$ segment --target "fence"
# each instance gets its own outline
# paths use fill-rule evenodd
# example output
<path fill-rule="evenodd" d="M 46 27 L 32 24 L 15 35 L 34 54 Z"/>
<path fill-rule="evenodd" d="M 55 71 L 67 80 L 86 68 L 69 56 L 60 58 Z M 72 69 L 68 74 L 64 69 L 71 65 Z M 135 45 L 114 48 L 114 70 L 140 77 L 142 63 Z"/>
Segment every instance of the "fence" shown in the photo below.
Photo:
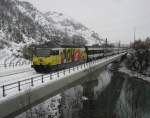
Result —
<path fill-rule="evenodd" d="M 0 68 L 6 69 L 7 68 L 13 68 L 26 65 L 30 65 L 32 63 L 30 61 L 26 62 L 28 61 L 26 61 L 22 62 L 10 63 L 0 64 Z"/>
<path fill-rule="evenodd" d="M 91 62 L 90 62 L 79 65 L 66 69 L 58 71 L 57 72 L 44 75 L 42 75 L 38 76 L 23 80 L 8 84 L 1 86 L 0 87 L 2 90 L 2 95 L 3 97 L 7 96 L 8 92 L 13 92 L 17 90 L 18 91 L 20 91 L 24 89 L 25 88 L 27 88 L 27 85 L 31 87 L 33 87 L 37 84 L 38 85 L 39 83 L 37 82 L 43 83 L 47 81 L 56 79 L 56 78 L 60 79 L 58 78 L 63 77 L 66 75 L 68 75 L 77 71 L 80 70 L 87 68 L 94 64 L 98 63 L 98 60 L 96 60 Z"/>

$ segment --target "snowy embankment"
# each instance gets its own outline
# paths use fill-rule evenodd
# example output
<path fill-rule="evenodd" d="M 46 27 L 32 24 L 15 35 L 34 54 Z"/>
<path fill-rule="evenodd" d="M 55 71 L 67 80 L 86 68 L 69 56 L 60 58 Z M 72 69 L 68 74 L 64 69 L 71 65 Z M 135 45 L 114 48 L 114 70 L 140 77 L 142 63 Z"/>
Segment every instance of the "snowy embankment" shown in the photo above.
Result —
<path fill-rule="evenodd" d="M 129 69 L 124 66 L 120 68 L 119 71 L 125 73 L 131 77 L 136 77 L 144 80 L 150 82 L 150 74 L 148 75 L 143 75 L 137 72 L 129 70 Z M 149 73 L 150 73 L 150 72 L 149 71 Z"/>
<path fill-rule="evenodd" d="M 0 85 L 12 83 L 16 81 L 20 81 L 26 79 L 30 77 L 34 77 L 36 75 L 41 75 L 39 74 L 38 74 L 34 71 L 35 70 L 29 67 L 21 67 L 16 69 L 3 72 L 0 72 Z"/>
<path fill-rule="evenodd" d="M 4 50 L 0 50 L 0 72 L 11 70 L 12 70 L 22 67 L 26 66 L 29 67 L 31 66 L 31 62 L 30 61 L 23 58 L 18 58 L 15 56 L 11 54 L 11 52 L 6 49 L 2 49 Z"/>
<path fill-rule="evenodd" d="M 127 59 L 123 61 L 125 62 L 121 63 L 121 68 L 120 66 L 119 71 L 125 73 L 131 77 L 134 77 L 145 80 L 146 81 L 150 82 L 150 70 L 149 53 L 145 51 L 141 50 L 137 51 L 133 50 L 130 50 L 127 55 Z"/>

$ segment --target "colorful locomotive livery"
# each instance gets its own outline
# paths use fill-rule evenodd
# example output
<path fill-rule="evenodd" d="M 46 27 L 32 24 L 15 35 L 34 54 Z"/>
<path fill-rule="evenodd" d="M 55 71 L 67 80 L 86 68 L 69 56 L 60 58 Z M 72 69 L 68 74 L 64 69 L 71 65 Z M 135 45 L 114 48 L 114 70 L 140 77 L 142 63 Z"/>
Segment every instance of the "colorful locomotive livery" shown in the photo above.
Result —
<path fill-rule="evenodd" d="M 86 47 L 88 46 L 81 48 L 35 48 L 35 50 L 33 56 L 33 63 L 32 67 L 38 72 L 50 72 L 52 70 L 56 70 L 71 67 L 69 66 L 77 65 L 79 64 L 88 62 L 93 60 L 102 58 L 108 56 L 110 56 L 114 54 L 120 53 L 125 50 L 123 49 L 113 48 L 109 48 L 91 47 Z"/>
<path fill-rule="evenodd" d="M 34 52 L 33 59 L 33 63 L 32 67 L 34 67 L 37 72 L 42 72 L 50 70 L 54 70 L 60 68 L 64 68 L 70 64 L 79 64 L 85 62 L 86 62 L 87 58 L 87 56 L 85 48 L 36 48 Z"/>
<path fill-rule="evenodd" d="M 84 48 L 61 48 L 59 49 L 60 53 L 61 63 L 60 64 L 68 63 L 77 62 L 81 62 L 86 60 L 87 58 L 87 56 Z"/>

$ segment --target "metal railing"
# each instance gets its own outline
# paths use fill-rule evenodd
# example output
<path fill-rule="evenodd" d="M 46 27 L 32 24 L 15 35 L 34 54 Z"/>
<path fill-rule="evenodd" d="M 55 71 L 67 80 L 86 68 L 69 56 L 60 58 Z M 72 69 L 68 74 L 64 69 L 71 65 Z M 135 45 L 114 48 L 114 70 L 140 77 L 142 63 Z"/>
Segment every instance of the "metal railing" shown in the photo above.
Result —
<path fill-rule="evenodd" d="M 3 69 L 12 68 L 23 66 L 26 65 L 30 65 L 32 63 L 30 61 L 26 62 L 27 61 L 23 62 L 19 62 L 13 63 L 15 62 L 11 63 L 0 64 L 0 68 L 5 68 Z"/>
<path fill-rule="evenodd" d="M 57 79 L 53 77 L 58 77 L 56 78 L 60 79 L 60 76 L 63 75 L 62 77 L 66 76 L 64 75 L 69 75 L 69 74 L 74 72 L 80 70 L 87 68 L 88 68 L 92 65 L 98 63 L 98 60 L 94 60 L 94 61 L 86 63 L 79 65 L 66 69 L 62 70 L 52 73 L 44 75 L 42 75 L 38 76 L 23 80 L 8 84 L 7 84 L 0 86 L 0 87 L 2 90 L 2 96 L 5 97 L 8 95 L 8 91 L 13 90 L 13 91 L 17 90 L 18 91 L 22 91 L 24 86 L 26 88 L 27 88 L 26 85 L 31 86 L 29 87 L 34 87 L 37 83 L 37 85 L 40 84 L 36 82 L 38 82 L 43 83 L 49 80 Z"/>

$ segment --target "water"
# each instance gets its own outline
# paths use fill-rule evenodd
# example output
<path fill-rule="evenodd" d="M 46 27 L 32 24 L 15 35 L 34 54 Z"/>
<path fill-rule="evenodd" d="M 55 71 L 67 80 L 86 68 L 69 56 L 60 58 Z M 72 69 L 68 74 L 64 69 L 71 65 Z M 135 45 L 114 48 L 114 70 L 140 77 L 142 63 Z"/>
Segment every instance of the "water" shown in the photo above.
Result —
<path fill-rule="evenodd" d="M 29 117 L 31 116 L 35 118 L 149 118 L 150 116 L 150 85 L 149 83 L 142 80 L 134 77 L 130 77 L 126 74 L 117 71 L 111 71 L 107 69 L 102 70 L 98 70 L 98 71 L 85 77 L 69 86 L 55 96 L 49 99 L 43 103 L 39 105 L 17 117 L 17 118 L 22 117 Z"/>

